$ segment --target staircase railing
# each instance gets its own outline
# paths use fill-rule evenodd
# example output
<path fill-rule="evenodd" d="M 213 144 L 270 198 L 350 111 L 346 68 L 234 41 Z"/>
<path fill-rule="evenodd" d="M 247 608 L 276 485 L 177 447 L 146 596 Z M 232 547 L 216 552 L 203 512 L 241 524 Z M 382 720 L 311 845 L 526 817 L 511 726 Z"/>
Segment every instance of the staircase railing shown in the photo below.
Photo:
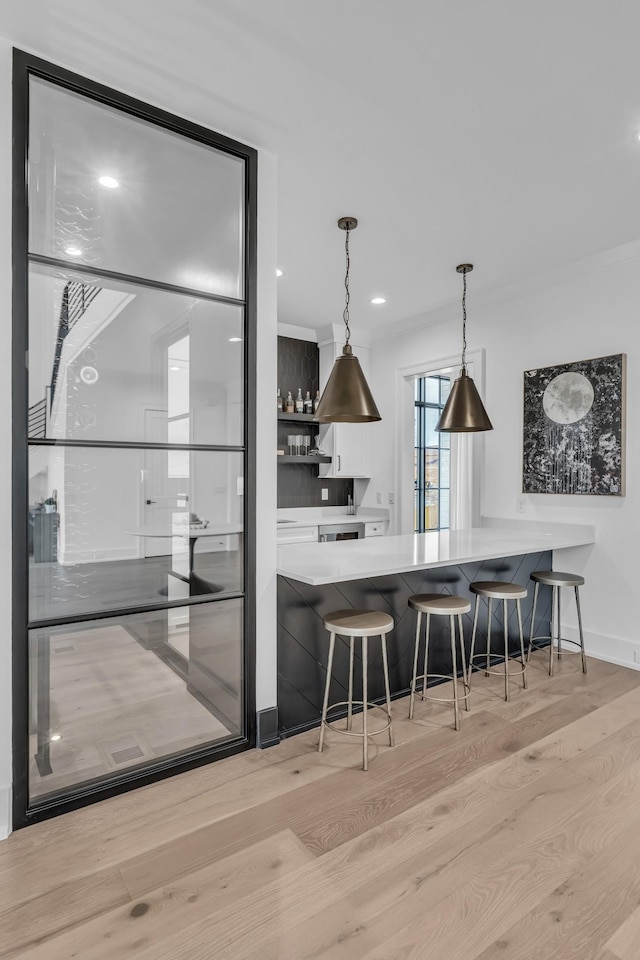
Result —
<path fill-rule="evenodd" d="M 99 286 L 78 281 L 70 281 L 65 284 L 62 299 L 50 385 L 49 412 L 53 411 L 54 398 L 59 375 L 64 340 L 101 290 Z"/>

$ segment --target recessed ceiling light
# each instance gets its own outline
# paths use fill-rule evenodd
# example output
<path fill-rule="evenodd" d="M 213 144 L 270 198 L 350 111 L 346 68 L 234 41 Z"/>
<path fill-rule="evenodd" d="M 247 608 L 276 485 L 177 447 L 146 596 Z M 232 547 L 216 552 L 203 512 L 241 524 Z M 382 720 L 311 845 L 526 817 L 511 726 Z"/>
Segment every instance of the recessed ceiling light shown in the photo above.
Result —
<path fill-rule="evenodd" d="M 119 186 L 119 181 L 113 177 L 105 175 L 100 177 L 98 181 L 101 185 L 107 188 L 114 189 Z"/>
<path fill-rule="evenodd" d="M 230 339 L 229 337 L 229 342 L 241 342 L 243 338 L 239 337 L 231 337 Z"/>
<path fill-rule="evenodd" d="M 65 248 L 65 252 L 68 256 L 77 257 L 81 256 L 82 252 L 81 248 L 72 245 Z"/>
<path fill-rule="evenodd" d="M 62 739 L 62 735 L 55 733 L 57 734 L 52 734 L 50 737 L 50 741 L 53 742 L 59 741 Z"/>
<path fill-rule="evenodd" d="M 386 299 L 382 297 L 375 297 L 370 300 L 370 304 L 378 305 L 386 303 Z"/>
<path fill-rule="evenodd" d="M 283 275 L 283 271 L 279 268 L 277 269 L 276 270 L 276 277 L 280 277 Z"/>
<path fill-rule="evenodd" d="M 180 367 L 178 366 L 171 366 L 170 369 L 172 371 L 179 371 L 180 369 Z"/>

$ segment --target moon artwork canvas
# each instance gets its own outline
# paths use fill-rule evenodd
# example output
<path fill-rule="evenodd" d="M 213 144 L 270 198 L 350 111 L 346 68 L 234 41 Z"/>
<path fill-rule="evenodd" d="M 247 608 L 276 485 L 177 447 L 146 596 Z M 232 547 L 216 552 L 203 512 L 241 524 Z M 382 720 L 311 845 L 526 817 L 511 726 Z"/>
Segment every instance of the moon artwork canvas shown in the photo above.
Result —
<path fill-rule="evenodd" d="M 524 371 L 523 461 L 523 493 L 555 494 L 624 495 L 625 390 L 626 354 L 617 355 Z"/>

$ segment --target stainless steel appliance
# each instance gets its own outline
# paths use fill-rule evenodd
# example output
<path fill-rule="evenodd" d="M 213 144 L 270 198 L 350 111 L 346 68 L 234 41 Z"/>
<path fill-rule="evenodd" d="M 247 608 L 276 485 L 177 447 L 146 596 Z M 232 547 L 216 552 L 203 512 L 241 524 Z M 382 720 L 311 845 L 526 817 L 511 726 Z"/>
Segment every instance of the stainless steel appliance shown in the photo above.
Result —
<path fill-rule="evenodd" d="M 318 527 L 318 542 L 324 542 L 359 539 L 365 537 L 365 523 L 353 523 L 345 524 L 323 525 Z"/>

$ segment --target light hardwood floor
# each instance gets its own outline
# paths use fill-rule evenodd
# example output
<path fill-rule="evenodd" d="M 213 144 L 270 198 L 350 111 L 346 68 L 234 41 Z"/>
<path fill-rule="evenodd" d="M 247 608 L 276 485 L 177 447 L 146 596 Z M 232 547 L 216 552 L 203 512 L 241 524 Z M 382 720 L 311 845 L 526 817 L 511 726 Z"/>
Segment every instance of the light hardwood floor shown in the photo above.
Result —
<path fill-rule="evenodd" d="M 318 731 L 288 740 L 268 751 L 253 751 L 16 833 L 0 846 L 0 956 L 32 960 L 313 960 L 638 960 L 640 956 L 640 674 L 590 659 L 588 677 L 582 677 L 577 658 L 564 658 L 552 679 L 544 673 L 545 654 L 537 654 L 530 670 L 530 690 L 515 689 L 509 705 L 500 699 L 500 680 L 474 676 L 471 713 L 463 713 L 461 732 L 453 731 L 449 709 L 417 701 L 415 722 L 407 721 L 407 700 L 393 703 L 396 746 L 371 748 L 369 772 L 362 772 L 357 744 L 330 732 L 324 755 L 316 753 Z"/>

